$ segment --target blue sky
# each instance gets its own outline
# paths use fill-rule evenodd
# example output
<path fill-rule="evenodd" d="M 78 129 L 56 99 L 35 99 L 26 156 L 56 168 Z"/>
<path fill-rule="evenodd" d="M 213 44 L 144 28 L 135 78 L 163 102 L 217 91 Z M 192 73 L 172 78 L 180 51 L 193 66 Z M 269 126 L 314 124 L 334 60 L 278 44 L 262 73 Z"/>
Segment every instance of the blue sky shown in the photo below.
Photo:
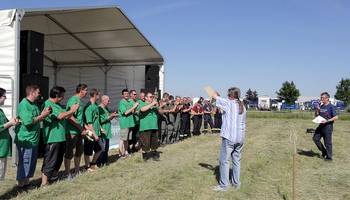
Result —
<path fill-rule="evenodd" d="M 0 0 L 1 9 L 18 7 L 22 8 L 87 6 L 116 4 L 120 6 L 143 33 L 165 58 L 166 75 L 165 84 L 167 90 L 174 94 L 194 96 L 205 95 L 203 87 L 210 84 L 222 94 L 231 86 L 239 86 L 244 93 L 249 87 L 258 91 L 258 95 L 266 95 L 275 96 L 275 92 L 279 89 L 284 81 L 294 81 L 303 96 L 317 96 L 323 91 L 329 91 L 333 96 L 336 86 L 341 78 L 350 78 L 350 1 L 344 0 L 290 0 L 286 1 L 274 0 L 223 0 L 219 1 L 201 0 L 122 0 L 118 1 L 66 0 L 55 1 L 51 0 Z"/>

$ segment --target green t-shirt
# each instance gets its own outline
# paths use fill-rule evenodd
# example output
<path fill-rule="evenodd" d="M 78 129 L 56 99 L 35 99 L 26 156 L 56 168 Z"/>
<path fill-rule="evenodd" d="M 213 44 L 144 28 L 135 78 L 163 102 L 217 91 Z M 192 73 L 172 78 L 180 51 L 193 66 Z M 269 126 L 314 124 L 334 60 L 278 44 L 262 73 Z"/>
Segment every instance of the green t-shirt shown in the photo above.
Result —
<path fill-rule="evenodd" d="M 71 106 L 78 103 L 80 105 L 78 109 L 73 115 L 76 119 L 78 123 L 80 123 L 81 127 L 83 124 L 83 105 L 81 100 L 78 96 L 74 95 L 68 101 L 66 106 L 66 110 L 70 110 Z M 67 120 L 66 125 L 66 133 L 74 135 L 81 134 L 81 130 L 80 130 L 73 125 L 69 120 Z"/>
<path fill-rule="evenodd" d="M 12 140 L 8 130 L 4 128 L 4 124 L 8 122 L 8 120 L 2 109 L 0 107 L 0 158 L 5 158 L 12 155 Z"/>
<path fill-rule="evenodd" d="M 158 107 L 152 107 L 152 108 L 148 110 L 145 112 L 141 112 L 141 109 L 140 111 L 140 131 L 154 130 L 158 130 Z M 146 103 L 146 102 L 140 102 L 139 108 L 142 109 L 140 108 L 149 104 Z"/>
<path fill-rule="evenodd" d="M 106 132 L 106 134 L 102 136 L 105 138 L 110 139 L 112 138 L 111 123 L 109 119 L 110 113 L 108 109 L 109 108 L 104 108 L 100 106 L 99 107 L 100 122 L 102 127 Z"/>
<path fill-rule="evenodd" d="M 119 103 L 118 111 L 119 115 L 119 121 L 120 127 L 121 129 L 130 128 L 134 127 L 135 125 L 133 113 L 129 113 L 128 115 L 123 114 L 132 107 L 130 102 L 124 99 L 122 99 Z"/>
<path fill-rule="evenodd" d="M 18 117 L 21 121 L 21 122 L 15 129 L 16 136 L 15 139 L 15 143 L 25 147 L 33 147 L 38 145 L 39 141 L 40 127 L 40 122 L 33 124 L 32 123 L 34 119 L 34 118 L 40 115 L 40 111 L 38 107 L 35 103 L 31 102 L 26 98 L 24 98 L 20 103 L 18 107 L 18 114 L 17 112 Z"/>
<path fill-rule="evenodd" d="M 139 125 L 139 113 L 137 109 L 136 108 L 136 112 L 132 115 L 134 115 L 134 119 L 135 125 Z M 134 106 L 135 102 L 132 100 L 130 100 L 131 106 Z M 139 104 L 141 100 L 137 100 L 137 101 Z"/>
<path fill-rule="evenodd" d="M 99 109 L 96 103 L 92 104 L 90 102 L 85 106 L 84 111 L 84 119 L 86 124 L 92 124 L 94 129 L 97 136 L 100 136 L 100 129 L 101 127 L 100 122 Z"/>
<path fill-rule="evenodd" d="M 65 134 L 66 136 L 65 127 L 65 120 L 59 120 L 57 119 L 60 114 L 65 111 L 60 105 L 55 103 L 48 99 L 49 100 L 46 100 L 43 106 L 43 109 L 48 107 L 51 106 L 52 110 L 51 114 L 46 117 L 43 122 L 44 134 L 44 144 L 62 142 L 66 141 L 66 139 Z"/>

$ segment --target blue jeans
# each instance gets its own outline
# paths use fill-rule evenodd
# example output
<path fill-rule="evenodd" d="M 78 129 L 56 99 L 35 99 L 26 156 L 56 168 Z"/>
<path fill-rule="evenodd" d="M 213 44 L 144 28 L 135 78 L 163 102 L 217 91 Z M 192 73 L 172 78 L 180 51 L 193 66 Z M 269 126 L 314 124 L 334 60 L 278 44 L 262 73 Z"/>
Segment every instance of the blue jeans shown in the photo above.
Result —
<path fill-rule="evenodd" d="M 230 164 L 229 160 L 231 156 L 232 162 L 232 173 L 231 182 L 233 186 L 238 188 L 240 185 L 240 168 L 241 152 L 243 148 L 243 144 L 241 143 L 234 143 L 224 138 L 222 138 L 222 142 L 220 154 L 220 177 L 219 184 L 221 187 L 226 189 L 229 185 L 229 174 Z"/>
<path fill-rule="evenodd" d="M 17 176 L 16 180 L 22 180 L 33 177 L 35 171 L 38 153 L 38 148 L 37 146 L 31 147 L 25 147 L 18 145 L 17 144 L 18 156 Z"/>

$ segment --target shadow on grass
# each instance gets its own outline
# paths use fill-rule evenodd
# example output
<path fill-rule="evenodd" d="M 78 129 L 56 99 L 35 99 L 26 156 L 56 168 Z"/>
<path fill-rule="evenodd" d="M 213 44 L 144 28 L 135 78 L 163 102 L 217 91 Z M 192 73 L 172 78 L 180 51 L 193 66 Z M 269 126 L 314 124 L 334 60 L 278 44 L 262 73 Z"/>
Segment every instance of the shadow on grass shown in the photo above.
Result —
<path fill-rule="evenodd" d="M 40 178 L 32 179 L 29 184 L 28 186 L 23 187 L 19 187 L 16 185 L 12 187 L 12 188 L 8 190 L 3 194 L 0 195 L 0 199 L 9 199 L 14 198 L 23 193 L 26 193 L 32 190 L 36 190 L 36 189 L 40 188 L 41 182 L 41 176 Z M 64 171 L 60 171 L 58 174 L 58 176 L 57 180 L 53 181 L 50 181 L 50 184 L 52 184 L 59 181 L 63 181 L 66 180 L 66 175 Z M 115 155 L 109 155 L 108 158 L 108 164 L 111 164 L 118 161 L 120 159 L 119 155 L 113 154 Z M 86 170 L 85 166 L 81 166 L 83 167 L 80 167 L 80 172 L 86 172 Z"/>
<path fill-rule="evenodd" d="M 320 155 L 320 154 L 315 152 L 311 150 L 306 151 L 301 149 L 297 149 L 297 153 L 300 155 L 310 157 L 317 157 L 315 156 L 319 157 Z"/>
<path fill-rule="evenodd" d="M 213 175 L 214 174 L 217 181 L 218 183 L 219 181 L 220 175 L 219 171 L 219 167 L 218 165 L 214 167 L 213 165 L 205 163 L 199 163 L 198 165 L 209 170 L 213 171 Z"/>

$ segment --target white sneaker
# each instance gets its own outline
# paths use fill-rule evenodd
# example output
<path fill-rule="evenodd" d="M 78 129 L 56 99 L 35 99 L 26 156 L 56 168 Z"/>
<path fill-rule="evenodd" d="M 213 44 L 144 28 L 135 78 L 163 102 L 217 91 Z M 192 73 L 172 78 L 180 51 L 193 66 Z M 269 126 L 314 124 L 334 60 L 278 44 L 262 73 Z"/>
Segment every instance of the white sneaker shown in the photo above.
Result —
<path fill-rule="evenodd" d="M 69 181 L 73 181 L 74 178 L 70 172 L 67 176 L 66 180 Z"/>
<path fill-rule="evenodd" d="M 227 191 L 227 189 L 222 187 L 223 186 L 218 185 L 214 187 L 213 188 L 214 191 L 225 192 Z"/>

